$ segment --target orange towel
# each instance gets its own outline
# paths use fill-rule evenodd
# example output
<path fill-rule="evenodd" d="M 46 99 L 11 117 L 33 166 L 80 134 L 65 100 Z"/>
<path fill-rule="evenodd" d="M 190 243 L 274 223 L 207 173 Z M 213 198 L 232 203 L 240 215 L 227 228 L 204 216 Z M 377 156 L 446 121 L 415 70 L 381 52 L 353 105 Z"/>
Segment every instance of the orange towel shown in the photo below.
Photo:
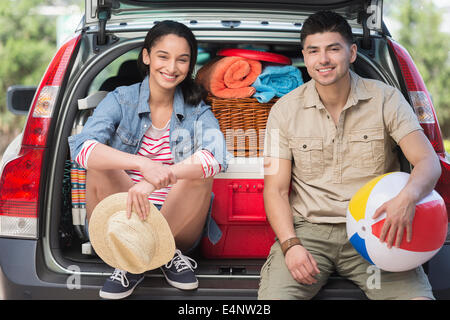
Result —
<path fill-rule="evenodd" d="M 204 87 L 207 91 L 220 98 L 244 98 L 252 96 L 255 92 L 255 88 L 251 87 L 251 85 L 261 73 L 262 69 L 261 63 L 258 61 L 234 56 L 230 56 L 211 61 L 197 71 L 196 81 Z"/>

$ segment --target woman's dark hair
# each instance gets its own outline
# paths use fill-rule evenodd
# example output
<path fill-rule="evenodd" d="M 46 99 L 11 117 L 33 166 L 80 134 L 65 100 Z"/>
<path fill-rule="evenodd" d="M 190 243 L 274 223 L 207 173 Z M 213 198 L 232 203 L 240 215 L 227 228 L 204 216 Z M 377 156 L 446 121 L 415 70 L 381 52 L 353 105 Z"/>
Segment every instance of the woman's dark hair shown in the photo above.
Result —
<path fill-rule="evenodd" d="M 157 41 L 164 36 L 171 34 L 184 38 L 190 46 L 190 61 L 188 73 L 185 79 L 180 84 L 183 94 L 185 102 L 192 105 L 197 105 L 202 99 L 205 93 L 203 88 L 194 81 L 193 77 L 193 73 L 197 58 L 197 50 L 198 50 L 196 38 L 190 29 L 183 24 L 175 21 L 166 20 L 157 23 L 148 32 L 144 41 L 144 45 L 139 55 L 137 63 L 140 70 L 143 75 L 148 75 L 149 73 L 148 65 L 144 64 L 142 56 L 142 52 L 145 47 L 150 54 L 150 51 Z"/>
<path fill-rule="evenodd" d="M 352 31 L 350 26 L 346 20 L 340 15 L 334 12 L 330 11 L 318 11 L 307 18 L 304 23 L 302 27 L 300 38 L 302 46 L 304 46 L 304 43 L 307 36 L 318 33 L 331 32 L 337 32 L 341 34 L 343 38 L 347 41 L 349 45 L 353 44 L 354 42 Z"/>

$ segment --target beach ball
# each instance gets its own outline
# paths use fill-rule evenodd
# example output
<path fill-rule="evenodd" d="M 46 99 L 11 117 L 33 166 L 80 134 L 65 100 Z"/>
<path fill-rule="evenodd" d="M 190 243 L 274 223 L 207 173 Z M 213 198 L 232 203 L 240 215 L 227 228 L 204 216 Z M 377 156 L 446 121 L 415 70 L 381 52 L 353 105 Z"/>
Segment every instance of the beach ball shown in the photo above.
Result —
<path fill-rule="evenodd" d="M 395 272 L 410 270 L 424 263 L 433 257 L 442 246 L 447 235 L 448 219 L 444 199 L 434 190 L 418 202 L 415 209 L 415 214 L 412 225 L 412 239 L 408 243 L 406 239 L 406 230 L 404 230 L 403 238 L 399 248 L 392 247 L 388 248 L 386 242 L 382 243 L 379 239 L 385 219 L 385 212 L 375 220 L 371 218 L 375 212 L 382 204 L 396 196 L 406 184 L 410 174 L 402 172 L 391 172 L 375 178 L 370 181 L 354 194 L 348 206 L 346 227 L 348 238 L 354 247 L 367 261 L 383 270 Z"/>

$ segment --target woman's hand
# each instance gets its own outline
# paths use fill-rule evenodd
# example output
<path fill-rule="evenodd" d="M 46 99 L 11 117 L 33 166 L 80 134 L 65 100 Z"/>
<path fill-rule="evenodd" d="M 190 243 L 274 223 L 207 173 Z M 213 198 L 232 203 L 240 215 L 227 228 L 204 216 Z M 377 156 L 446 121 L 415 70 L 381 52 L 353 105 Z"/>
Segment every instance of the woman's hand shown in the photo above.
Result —
<path fill-rule="evenodd" d="M 163 188 L 176 183 L 177 179 L 171 168 L 169 166 L 165 166 L 161 164 L 144 157 L 140 157 L 141 162 L 139 165 L 139 170 L 143 176 L 149 183 L 153 185 L 156 190 Z"/>
<path fill-rule="evenodd" d="M 153 185 L 145 180 L 141 180 L 141 181 L 137 183 L 128 190 L 127 207 L 127 216 L 128 220 L 131 216 L 133 208 L 143 222 L 148 217 L 150 210 L 150 203 L 148 199 L 149 195 L 156 189 Z"/>

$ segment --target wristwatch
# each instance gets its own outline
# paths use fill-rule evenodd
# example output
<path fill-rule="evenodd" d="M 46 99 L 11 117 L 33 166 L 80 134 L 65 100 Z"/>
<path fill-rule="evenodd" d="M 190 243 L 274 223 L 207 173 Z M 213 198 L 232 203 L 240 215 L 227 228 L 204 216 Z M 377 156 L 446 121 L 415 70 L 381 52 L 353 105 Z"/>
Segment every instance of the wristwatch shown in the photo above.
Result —
<path fill-rule="evenodd" d="M 294 237 L 286 240 L 282 243 L 281 244 L 281 248 L 282 250 L 284 256 L 288 250 L 292 247 L 296 245 L 301 245 L 301 242 L 299 238 L 298 237 Z"/>

